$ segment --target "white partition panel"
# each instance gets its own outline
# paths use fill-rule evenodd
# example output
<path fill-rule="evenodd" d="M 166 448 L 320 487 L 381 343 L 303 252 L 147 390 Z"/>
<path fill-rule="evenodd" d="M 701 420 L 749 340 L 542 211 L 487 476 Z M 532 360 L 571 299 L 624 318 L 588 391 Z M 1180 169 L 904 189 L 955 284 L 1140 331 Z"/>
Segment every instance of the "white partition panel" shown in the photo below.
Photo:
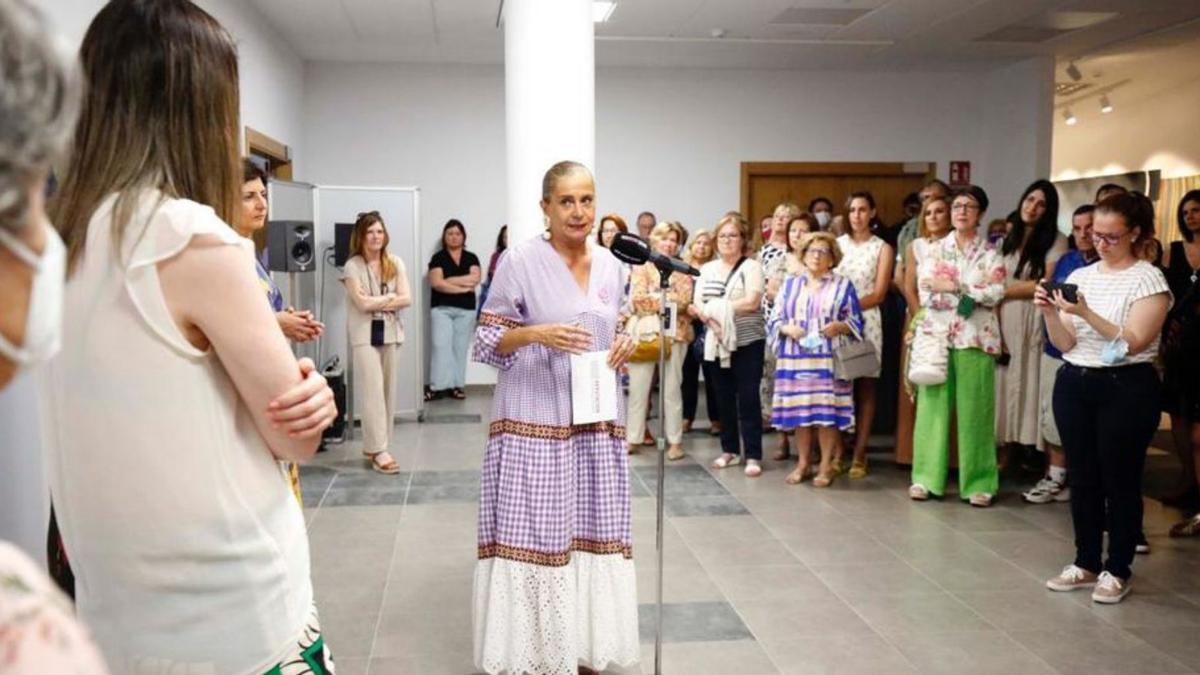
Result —
<path fill-rule="evenodd" d="M 422 348 L 426 308 L 422 296 L 424 261 L 420 254 L 419 189 L 411 187 L 359 187 L 318 185 L 315 190 L 315 218 L 318 248 L 321 254 L 319 271 L 317 304 L 326 330 L 319 347 L 322 364 L 333 355 L 339 356 L 350 381 L 353 377 L 346 335 L 346 294 L 340 280 L 340 271 L 332 263 L 336 223 L 353 223 L 360 212 L 379 211 L 389 233 L 389 252 L 399 257 L 405 265 L 414 304 L 400 313 L 406 340 L 399 350 L 396 377 L 396 415 L 408 419 L 417 419 L 423 409 L 424 369 Z"/>

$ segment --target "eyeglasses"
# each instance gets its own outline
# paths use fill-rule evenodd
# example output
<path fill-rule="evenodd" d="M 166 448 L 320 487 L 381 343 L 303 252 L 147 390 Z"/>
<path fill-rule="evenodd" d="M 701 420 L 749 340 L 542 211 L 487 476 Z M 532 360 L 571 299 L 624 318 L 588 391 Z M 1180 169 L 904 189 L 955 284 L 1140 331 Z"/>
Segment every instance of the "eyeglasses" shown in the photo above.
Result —
<path fill-rule="evenodd" d="M 832 256 L 832 251 L 828 249 L 822 248 L 810 248 L 806 250 L 806 255 L 827 256 Z"/>
<path fill-rule="evenodd" d="M 959 211 L 970 211 L 979 210 L 979 205 L 972 203 L 956 203 L 952 205 L 951 210 L 956 212 Z"/>
<path fill-rule="evenodd" d="M 1117 245 L 1129 232 L 1114 235 L 1110 234 L 1104 234 L 1093 231 L 1091 235 L 1093 243 L 1097 245 L 1103 243 L 1109 246 Z"/>
<path fill-rule="evenodd" d="M 725 233 L 716 237 L 720 240 L 735 240 L 741 238 L 741 234 L 731 233 Z"/>

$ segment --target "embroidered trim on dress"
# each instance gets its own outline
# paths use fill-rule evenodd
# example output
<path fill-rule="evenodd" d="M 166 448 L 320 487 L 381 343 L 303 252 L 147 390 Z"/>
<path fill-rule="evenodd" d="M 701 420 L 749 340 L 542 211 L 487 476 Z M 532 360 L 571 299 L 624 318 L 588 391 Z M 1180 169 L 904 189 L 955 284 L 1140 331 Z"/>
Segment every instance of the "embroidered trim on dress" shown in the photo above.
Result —
<path fill-rule="evenodd" d="M 625 436 L 625 427 L 617 425 L 611 422 L 599 422 L 581 425 L 551 425 L 531 423 L 508 419 L 502 419 L 491 422 L 489 429 L 489 436 L 507 434 L 539 439 L 554 440 L 567 440 L 576 435 L 595 433 L 605 433 L 623 440 Z"/>
<path fill-rule="evenodd" d="M 542 566 L 559 567 L 569 564 L 572 552 L 579 552 L 597 555 L 621 555 L 627 559 L 633 559 L 632 546 L 617 541 L 601 542 L 583 539 L 574 539 L 567 551 L 556 553 L 547 553 L 514 547 L 497 543 L 478 546 L 478 559 L 498 558 Z"/>
<path fill-rule="evenodd" d="M 487 325 L 508 328 L 518 328 L 524 325 L 522 322 L 500 315 L 489 312 L 481 312 L 478 322 L 479 325 Z"/>

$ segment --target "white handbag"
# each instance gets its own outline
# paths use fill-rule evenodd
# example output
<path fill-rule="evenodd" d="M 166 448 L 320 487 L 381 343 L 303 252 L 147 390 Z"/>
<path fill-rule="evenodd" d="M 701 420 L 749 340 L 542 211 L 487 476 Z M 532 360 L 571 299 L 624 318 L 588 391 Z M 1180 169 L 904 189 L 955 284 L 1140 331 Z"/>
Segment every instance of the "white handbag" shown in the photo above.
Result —
<path fill-rule="evenodd" d="M 925 320 L 925 310 L 921 310 L 914 319 L 914 334 L 910 349 L 907 377 L 912 384 L 926 386 L 943 384 L 947 381 L 949 349 L 949 327 L 948 322 Z"/>

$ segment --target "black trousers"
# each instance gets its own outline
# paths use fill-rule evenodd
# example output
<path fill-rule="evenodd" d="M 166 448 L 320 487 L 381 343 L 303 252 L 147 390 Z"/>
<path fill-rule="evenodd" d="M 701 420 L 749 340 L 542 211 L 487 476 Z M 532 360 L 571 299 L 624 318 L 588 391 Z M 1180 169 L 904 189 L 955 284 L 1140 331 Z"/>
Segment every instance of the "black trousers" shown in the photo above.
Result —
<path fill-rule="evenodd" d="M 765 340 L 760 340 L 737 348 L 732 354 L 729 368 L 718 368 L 717 395 L 724 401 L 719 407 L 722 428 L 720 437 L 723 453 L 739 454 L 739 434 L 747 459 L 762 460 L 762 435 L 763 431 L 762 410 L 759 387 L 764 365 Z"/>
<path fill-rule="evenodd" d="M 1053 409 L 1068 461 L 1068 480 L 1077 554 L 1075 565 L 1095 573 L 1106 571 L 1122 579 L 1129 579 L 1143 513 L 1142 476 L 1147 449 L 1159 422 L 1160 381 L 1154 368 L 1148 363 L 1109 368 L 1083 368 L 1067 363 L 1058 374 L 1053 396 Z M 1106 526 L 1106 503 L 1107 507 L 1109 538 L 1107 560 L 1102 563 L 1103 534 Z"/>
<path fill-rule="evenodd" d="M 703 369 L 707 415 L 710 422 L 720 421 L 717 390 L 718 365 L 714 362 L 706 362 L 701 359 L 703 343 L 699 341 L 702 333 L 697 332 L 697 342 L 688 345 L 682 368 L 682 393 L 683 419 L 695 421 L 697 412 L 699 389 L 699 374 Z"/>

